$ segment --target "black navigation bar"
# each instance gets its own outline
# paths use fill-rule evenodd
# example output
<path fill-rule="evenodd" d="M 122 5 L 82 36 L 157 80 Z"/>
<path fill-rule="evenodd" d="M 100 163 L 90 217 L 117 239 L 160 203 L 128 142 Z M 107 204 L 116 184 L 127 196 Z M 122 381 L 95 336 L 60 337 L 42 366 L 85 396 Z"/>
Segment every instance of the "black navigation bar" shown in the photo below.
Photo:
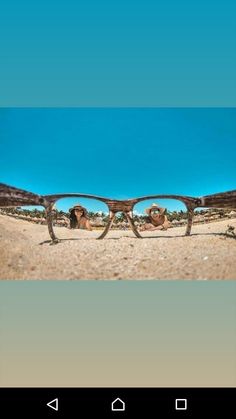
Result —
<path fill-rule="evenodd" d="M 17 417 L 22 415 L 24 418 L 29 417 L 38 417 L 42 418 L 53 417 L 73 418 L 77 417 L 90 418 L 88 417 L 115 418 L 136 418 L 141 415 L 146 419 L 155 417 L 163 419 L 168 418 L 189 418 L 214 417 L 214 415 L 222 415 L 222 417 L 230 417 L 231 413 L 235 410 L 236 388 L 0 388 L 0 413 L 1 417 Z"/>

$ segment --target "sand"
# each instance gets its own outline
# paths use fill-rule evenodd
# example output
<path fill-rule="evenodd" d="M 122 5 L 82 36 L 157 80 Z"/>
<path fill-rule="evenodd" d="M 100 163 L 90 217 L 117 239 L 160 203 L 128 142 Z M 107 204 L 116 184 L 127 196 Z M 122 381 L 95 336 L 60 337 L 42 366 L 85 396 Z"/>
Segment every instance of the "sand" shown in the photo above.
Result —
<path fill-rule="evenodd" d="M 154 233 L 146 232 L 146 238 L 137 239 L 131 231 L 114 231 L 102 240 L 95 240 L 96 233 L 85 231 L 72 231 L 62 227 L 54 228 L 65 240 L 55 245 L 50 244 L 47 227 L 26 221 L 20 220 L 4 215 L 0 215 L 0 279 L 29 280 L 63 280 L 93 279 L 100 280 L 143 279 L 154 279 L 171 280 L 175 279 L 194 280 L 215 280 L 236 279 L 236 240 L 232 234 L 225 234 L 228 224 L 236 228 L 236 219 L 225 220 L 193 226 L 191 236 L 183 236 L 185 227 L 177 227 L 158 232 L 159 237 L 152 237 Z"/>

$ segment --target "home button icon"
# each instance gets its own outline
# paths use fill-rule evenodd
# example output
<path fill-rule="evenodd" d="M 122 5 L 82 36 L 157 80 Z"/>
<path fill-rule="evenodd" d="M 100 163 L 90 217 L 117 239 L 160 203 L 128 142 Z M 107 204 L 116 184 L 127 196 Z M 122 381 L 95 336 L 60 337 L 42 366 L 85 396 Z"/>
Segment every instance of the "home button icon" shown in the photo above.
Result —
<path fill-rule="evenodd" d="M 111 406 L 111 410 L 114 411 L 125 411 L 125 402 L 120 399 L 121 398 L 117 398 L 112 402 Z"/>

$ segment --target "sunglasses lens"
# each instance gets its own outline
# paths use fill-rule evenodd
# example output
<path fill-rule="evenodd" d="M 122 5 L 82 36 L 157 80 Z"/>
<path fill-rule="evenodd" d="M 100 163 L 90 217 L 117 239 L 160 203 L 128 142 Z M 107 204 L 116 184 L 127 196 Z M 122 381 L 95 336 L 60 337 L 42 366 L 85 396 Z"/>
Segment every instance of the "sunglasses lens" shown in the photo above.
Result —
<path fill-rule="evenodd" d="M 97 238 L 103 233 L 109 219 L 109 210 L 106 204 L 98 200 L 90 198 L 82 198 L 78 197 L 76 198 L 64 198 L 57 200 L 52 211 L 52 222 L 55 235 L 61 240 Z"/>
<path fill-rule="evenodd" d="M 178 236 L 185 235 L 187 224 L 188 215 L 187 214 L 187 209 L 185 205 L 182 201 L 173 199 L 161 199 L 157 199 L 145 200 L 140 202 L 135 205 L 133 213 L 133 218 L 137 229 L 142 237 Z"/>

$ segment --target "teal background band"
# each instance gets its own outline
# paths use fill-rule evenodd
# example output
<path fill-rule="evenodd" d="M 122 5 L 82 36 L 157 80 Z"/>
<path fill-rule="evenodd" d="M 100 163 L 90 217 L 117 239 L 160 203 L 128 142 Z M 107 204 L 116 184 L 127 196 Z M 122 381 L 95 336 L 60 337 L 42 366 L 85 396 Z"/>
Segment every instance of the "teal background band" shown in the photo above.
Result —
<path fill-rule="evenodd" d="M 172 386 L 236 386 L 236 282 L 150 281 L 129 281 L 106 282 L 101 281 L 55 282 L 42 282 L 0 282 L 0 386 Z"/>
<path fill-rule="evenodd" d="M 2 0 L 0 8 L 0 106 L 51 106 L 116 106 L 156 106 L 160 107 L 171 106 L 187 107 L 191 106 L 232 107 L 236 106 L 236 84 L 235 80 L 236 68 L 236 4 L 234 0 L 192 0 L 168 0 L 163 2 L 154 0 L 114 0 L 90 0 L 86 1 L 64 0 Z"/>
<path fill-rule="evenodd" d="M 0 107 L 63 107 L 74 106 L 123 107 L 128 106 L 155 107 L 236 107 L 236 102 L 236 5 L 234 0 L 215 1 L 205 0 L 132 1 L 128 0 L 111 1 L 41 0 L 2 0 L 0 7 Z M 55 282 L 2 281 L 0 285 L 0 386 L 236 386 L 236 282 L 155 281 L 108 282 Z"/>

